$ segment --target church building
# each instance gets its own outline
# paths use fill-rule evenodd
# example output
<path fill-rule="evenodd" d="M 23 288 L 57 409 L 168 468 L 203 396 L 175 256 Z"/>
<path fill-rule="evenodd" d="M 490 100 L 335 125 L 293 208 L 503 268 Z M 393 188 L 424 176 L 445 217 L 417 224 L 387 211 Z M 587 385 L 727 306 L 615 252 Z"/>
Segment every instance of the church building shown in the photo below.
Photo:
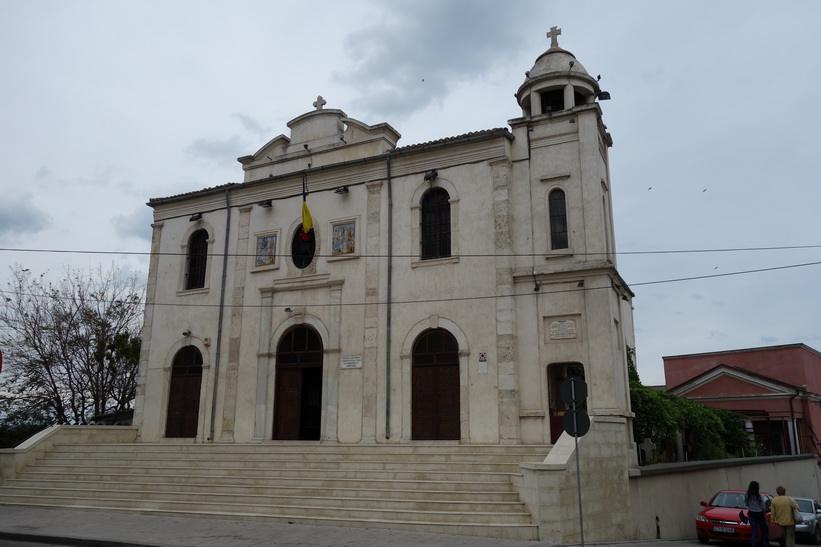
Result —
<path fill-rule="evenodd" d="M 143 442 L 188 438 L 197 443 L 240 443 L 291 440 L 362 444 L 448 441 L 469 444 L 552 444 L 560 437 L 567 405 L 558 392 L 564 377 L 583 377 L 588 387 L 587 414 L 620 420 L 629 434 L 630 407 L 625 349 L 634 344 L 630 289 L 617 271 L 608 151 L 612 145 L 599 101 L 610 98 L 573 54 L 558 46 L 558 28 L 547 34 L 552 44 L 523 76 L 507 126 L 401 146 L 399 131 L 387 123 L 367 124 L 317 98 L 312 109 L 288 122 L 288 134 L 278 135 L 252 154 L 240 158 L 244 180 L 149 201 L 154 217 L 142 356 L 134 420 Z"/>
<path fill-rule="evenodd" d="M 0 504 L 129 511 L 150 514 L 372 528 L 545 541 L 563 545 L 692 535 L 693 501 L 742 473 L 769 476 L 797 493 L 816 480 L 816 460 L 734 462 L 725 472 L 712 463 L 703 472 L 638 468 L 633 435 L 626 352 L 634 343 L 631 289 L 617 271 L 609 155 L 613 141 L 603 121 L 601 102 L 610 97 L 573 54 L 559 46 L 559 28 L 547 32 L 550 44 L 518 82 L 508 124 L 418 144 L 400 145 L 400 132 L 387 123 L 370 124 L 351 117 L 321 97 L 256 152 L 239 158 L 244 180 L 150 200 L 154 218 L 141 357 L 132 425 L 55 426 L 0 454 Z M 693 493 L 669 501 L 670 488 Z"/>
<path fill-rule="evenodd" d="M 687 509 L 674 504 L 659 513 L 657 501 L 671 483 L 657 474 L 638 482 L 626 353 L 634 344 L 631 290 L 617 271 L 609 159 L 612 139 L 603 122 L 600 101 L 610 98 L 572 53 L 558 46 L 559 28 L 548 31 L 550 46 L 523 75 L 506 125 L 418 144 L 400 145 L 400 132 L 387 123 L 366 124 L 317 96 L 312 109 L 290 120 L 287 131 L 240 159 L 244 180 L 149 200 L 154 216 L 141 355 L 132 425 L 54 426 L 0 455 L 0 504 L 21 504 L 320 525 L 361 527 L 571 543 L 658 537 L 659 523 L 678 537 L 693 526 Z"/>

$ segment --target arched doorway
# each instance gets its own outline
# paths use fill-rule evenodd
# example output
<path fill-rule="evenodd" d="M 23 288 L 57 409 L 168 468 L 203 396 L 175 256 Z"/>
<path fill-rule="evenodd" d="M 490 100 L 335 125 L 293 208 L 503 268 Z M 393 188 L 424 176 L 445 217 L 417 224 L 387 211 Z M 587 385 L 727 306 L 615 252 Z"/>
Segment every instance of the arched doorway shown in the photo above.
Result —
<path fill-rule="evenodd" d="M 193 346 L 186 346 L 175 355 L 172 366 L 165 437 L 192 438 L 197 436 L 203 358 L 199 350 Z"/>
<path fill-rule="evenodd" d="M 321 431 L 322 385 L 323 347 L 319 336 L 316 331 L 307 326 L 299 325 L 287 330 L 278 344 L 276 357 L 274 425 L 273 438 L 279 440 L 319 440 Z"/>
<path fill-rule="evenodd" d="M 412 392 L 411 425 L 411 435 L 413 440 L 457 440 L 461 438 L 459 364 L 458 345 L 455 338 L 445 329 L 431 329 L 422 333 L 413 345 L 412 355 L 411 388 Z"/>

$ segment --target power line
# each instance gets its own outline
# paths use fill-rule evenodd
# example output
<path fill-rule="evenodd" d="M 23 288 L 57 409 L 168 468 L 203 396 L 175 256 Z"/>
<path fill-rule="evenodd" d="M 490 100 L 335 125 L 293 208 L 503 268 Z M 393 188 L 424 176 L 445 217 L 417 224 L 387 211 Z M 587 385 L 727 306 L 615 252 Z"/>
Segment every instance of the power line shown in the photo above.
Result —
<path fill-rule="evenodd" d="M 572 253 L 577 256 L 605 256 L 609 254 L 624 255 L 690 254 L 699 253 L 724 253 L 793 250 L 821 249 L 821 245 L 795 245 L 793 246 L 751 247 L 705 249 L 690 249 L 639 251 L 624 251 L 612 253 L 598 252 L 588 253 L 576 252 Z M 116 251 L 68 249 L 4 248 L 0 248 L 0 252 L 12 252 L 42 254 L 52 253 L 57 254 L 112 255 L 119 256 L 152 256 L 151 251 Z M 459 253 L 460 258 L 527 257 L 543 257 L 548 258 L 566 256 L 565 254 L 545 252 L 546 253 L 515 253 L 493 254 L 471 254 Z M 155 256 L 185 256 L 186 252 L 157 252 Z M 363 258 L 388 258 L 387 254 L 360 254 L 356 255 Z M 227 257 L 251 257 L 257 255 L 250 253 L 227 253 Z M 417 258 L 417 254 L 392 254 L 393 258 Z M 317 254 L 316 256 L 322 258 L 333 258 L 337 255 Z M 221 253 L 210 253 L 208 257 L 218 257 L 225 256 Z M 277 257 L 288 257 L 289 253 L 276 254 Z"/>
<path fill-rule="evenodd" d="M 584 287 L 568 289 L 531 291 L 506 295 L 487 295 L 415 300 L 396 300 L 390 303 L 397 305 L 432 304 L 439 303 L 473 301 L 512 297 L 522 297 L 547 294 L 557 294 L 608 289 L 613 289 L 612 285 L 601 287 Z M 630 287 L 653 285 L 733 276 L 821 265 L 821 261 L 813 262 L 716 274 L 633 283 L 627 284 Z M 229 303 L 225 304 L 225 308 L 258 308 L 271 307 L 280 308 L 297 307 L 301 308 L 334 307 L 341 307 L 375 305 L 379 306 L 386 305 L 386 302 L 349 302 L 312 304 L 299 302 L 287 302 L 273 305 L 249 304 L 234 305 Z M 219 304 L 181 302 L 148 302 L 146 306 L 169 307 L 210 308 L 218 308 Z M 35 296 L 30 294 L 0 289 L 0 295 Z M 103 300 L 96 300 L 100 302 L 114 302 Z"/>
<path fill-rule="evenodd" d="M 714 278 L 732 276 L 780 270 L 811 266 L 821 265 L 821 262 L 813 262 L 808 263 L 780 266 L 733 272 L 690 277 L 637 283 L 629 283 L 630 287 L 667 283 Z"/>

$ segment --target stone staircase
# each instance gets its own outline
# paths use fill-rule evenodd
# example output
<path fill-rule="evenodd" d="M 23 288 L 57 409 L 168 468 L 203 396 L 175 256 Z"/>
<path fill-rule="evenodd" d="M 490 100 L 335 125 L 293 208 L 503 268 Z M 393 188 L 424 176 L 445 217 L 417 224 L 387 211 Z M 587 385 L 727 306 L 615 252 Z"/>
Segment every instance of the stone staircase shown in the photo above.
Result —
<path fill-rule="evenodd" d="M 256 444 L 163 443 L 57 444 L 0 486 L 0 504 L 134 511 L 145 514 L 264 520 L 304 524 L 371 527 L 516 539 L 538 539 L 538 531 L 512 483 L 521 462 L 542 462 L 550 446 L 431 444 L 377 445 L 342 445 L 305 442 L 283 442 Z"/>

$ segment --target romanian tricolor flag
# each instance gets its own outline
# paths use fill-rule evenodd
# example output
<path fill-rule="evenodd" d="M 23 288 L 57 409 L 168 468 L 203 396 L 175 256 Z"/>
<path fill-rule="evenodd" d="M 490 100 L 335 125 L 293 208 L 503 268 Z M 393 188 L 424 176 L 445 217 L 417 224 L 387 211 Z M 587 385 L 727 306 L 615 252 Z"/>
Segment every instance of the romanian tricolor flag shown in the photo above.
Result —
<path fill-rule="evenodd" d="M 308 207 L 304 196 L 303 195 L 302 214 L 302 228 L 303 232 L 307 233 L 313 228 L 311 214 Z"/>
<path fill-rule="evenodd" d="M 310 233 L 313 227 L 312 217 L 307 204 L 307 177 L 303 175 L 303 189 L 302 195 L 303 199 L 302 208 L 302 234 L 299 235 L 305 240 L 310 240 Z"/>

